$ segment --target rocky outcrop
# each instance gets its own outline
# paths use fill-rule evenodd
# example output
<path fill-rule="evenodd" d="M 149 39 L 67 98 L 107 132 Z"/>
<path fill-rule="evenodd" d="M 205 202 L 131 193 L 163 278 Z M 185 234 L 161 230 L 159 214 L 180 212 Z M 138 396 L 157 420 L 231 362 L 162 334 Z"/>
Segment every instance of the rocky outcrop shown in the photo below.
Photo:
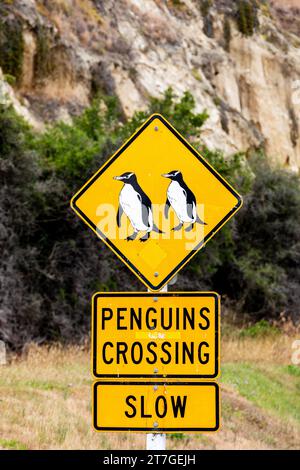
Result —
<path fill-rule="evenodd" d="M 69 119 L 83 109 L 98 91 L 117 95 L 125 115 L 130 116 L 135 110 L 145 107 L 149 96 L 158 96 L 170 85 L 179 96 L 187 89 L 193 93 L 199 110 L 208 109 L 209 117 L 203 128 L 202 138 L 206 145 L 229 153 L 263 147 L 271 161 L 297 171 L 300 166 L 299 116 L 300 100 L 300 41 L 294 26 L 288 27 L 292 13 L 287 2 L 263 2 L 219 0 L 108 0 L 104 2 L 95 0 L 16 0 L 5 2 L 0 11 L 2 25 L 8 22 L 22 24 L 22 72 L 16 84 L 5 84 L 20 111 L 37 126 L 56 119 Z M 253 15 L 245 22 L 245 11 Z M 297 8 L 294 0 L 292 7 Z"/>

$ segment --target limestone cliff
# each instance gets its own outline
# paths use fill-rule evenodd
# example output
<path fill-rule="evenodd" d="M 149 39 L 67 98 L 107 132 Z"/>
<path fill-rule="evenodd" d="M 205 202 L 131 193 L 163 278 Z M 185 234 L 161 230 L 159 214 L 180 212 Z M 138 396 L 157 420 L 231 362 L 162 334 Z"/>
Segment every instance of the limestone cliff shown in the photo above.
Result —
<path fill-rule="evenodd" d="M 130 116 L 137 109 L 145 107 L 149 96 L 157 96 L 170 85 L 178 95 L 189 89 L 194 94 L 199 110 L 207 109 L 210 116 L 203 129 L 202 138 L 209 147 L 222 149 L 226 153 L 264 146 L 267 154 L 272 161 L 298 171 L 300 164 L 299 114 L 300 104 L 300 1 L 210 0 L 1 0 L 0 5 L 0 64 L 2 68 L 0 95 L 8 93 L 18 110 L 37 127 L 57 119 L 67 120 L 87 106 L 97 91 L 118 95 L 124 114 Z"/>

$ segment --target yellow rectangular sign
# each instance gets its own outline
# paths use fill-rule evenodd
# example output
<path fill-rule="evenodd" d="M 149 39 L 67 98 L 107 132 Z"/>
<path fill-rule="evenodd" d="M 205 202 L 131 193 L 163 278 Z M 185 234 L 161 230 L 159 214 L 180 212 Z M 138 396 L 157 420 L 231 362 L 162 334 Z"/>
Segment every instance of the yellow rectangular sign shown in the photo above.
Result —
<path fill-rule="evenodd" d="M 220 421 L 219 388 L 217 384 L 212 382 L 168 383 L 164 384 L 142 383 L 128 383 L 95 382 L 93 392 L 93 423 L 96 431 L 130 431 L 158 433 L 164 432 L 185 431 L 197 432 L 218 430 Z"/>
<path fill-rule="evenodd" d="M 157 379 L 184 378 L 216 378 L 219 373 L 219 323 L 220 303 L 218 294 L 211 292 L 205 293 L 201 292 L 133 293 L 109 293 L 105 292 L 94 294 L 92 303 L 93 374 L 98 378 L 153 378 Z"/>

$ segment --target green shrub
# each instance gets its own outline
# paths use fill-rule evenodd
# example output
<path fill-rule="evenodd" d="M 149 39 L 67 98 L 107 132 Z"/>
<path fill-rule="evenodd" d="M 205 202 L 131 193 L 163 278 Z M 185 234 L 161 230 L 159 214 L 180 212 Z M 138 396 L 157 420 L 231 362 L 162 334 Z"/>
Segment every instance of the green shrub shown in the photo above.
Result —
<path fill-rule="evenodd" d="M 49 77 L 53 71 L 53 67 L 51 51 L 51 44 L 52 38 L 49 29 L 42 24 L 38 23 L 35 30 L 36 36 L 36 52 L 34 56 L 34 77 L 36 81 Z"/>
<path fill-rule="evenodd" d="M 203 17 L 206 17 L 209 13 L 209 11 L 212 5 L 212 0 L 199 0 L 200 8 L 201 13 Z"/>
<path fill-rule="evenodd" d="M 184 5 L 182 1 L 180 0 L 172 0 L 172 4 L 176 7 L 182 7 Z"/>
<path fill-rule="evenodd" d="M 147 111 L 143 112 L 136 112 L 132 118 L 122 126 L 119 133 L 122 138 L 128 138 L 152 113 L 158 113 L 162 115 L 171 122 L 174 127 L 187 138 L 193 137 L 195 138 L 199 138 L 201 128 L 208 117 L 208 114 L 206 110 L 200 113 L 195 113 L 195 100 L 193 96 L 190 92 L 185 92 L 180 99 L 177 99 L 172 89 L 173 88 L 168 88 L 165 92 L 162 98 L 150 98 Z"/>
<path fill-rule="evenodd" d="M 291 364 L 283 367 L 284 371 L 284 372 L 288 372 L 288 374 L 289 374 L 296 377 L 300 377 L 300 366 L 298 365 Z"/>
<path fill-rule="evenodd" d="M 89 138 L 83 130 L 75 126 L 62 123 L 58 123 L 36 139 L 34 147 L 38 150 L 45 159 L 45 165 L 54 171 L 61 175 L 65 174 L 67 178 L 74 178 L 78 179 L 87 166 L 91 165 L 91 161 L 100 148 L 100 141 L 94 141 Z"/>
<path fill-rule="evenodd" d="M 15 85 L 16 83 L 16 77 L 12 75 L 8 74 L 4 74 L 4 80 L 11 86 Z"/>
<path fill-rule="evenodd" d="M 13 20 L 7 15 L 5 15 L 0 7 L 0 65 L 5 75 L 15 77 L 15 82 L 20 82 L 22 75 L 24 48 L 23 30 L 21 21 L 15 18 Z"/>
<path fill-rule="evenodd" d="M 36 223 L 34 209 L 34 187 L 39 175 L 39 168 L 31 152 L 26 149 L 25 141 L 30 131 L 22 119 L 18 117 L 12 107 L 7 107 L 0 105 L 0 212 L 1 216 L 0 227 L 0 248 L 1 252 L 0 275 L 0 295 L 1 303 L 0 336 L 9 346 L 19 348 L 25 343 L 36 337 L 38 331 L 34 325 L 39 325 L 40 320 L 39 316 L 40 294 L 34 282 L 30 285 L 24 277 L 24 273 L 21 267 L 22 262 L 30 260 L 34 264 L 36 255 L 34 246 L 27 244 Z M 33 336 L 31 330 L 35 330 Z"/>
<path fill-rule="evenodd" d="M 182 433 L 178 432 L 179 433 L 172 433 L 171 432 L 170 437 L 172 440 L 181 441 L 179 440 L 184 440 L 186 436 Z"/>
<path fill-rule="evenodd" d="M 48 128 L 44 133 L 35 136 L 30 145 L 42 158 L 44 167 L 70 182 L 71 188 L 75 187 L 83 181 L 84 175 L 88 176 L 95 163 L 95 159 L 98 162 L 97 156 L 105 149 L 111 139 L 116 140 L 116 131 L 118 120 L 118 105 L 116 99 L 108 97 L 104 98 L 95 99 L 90 107 L 85 110 L 79 117 L 75 118 L 73 124 L 67 124 L 59 122 Z"/>
<path fill-rule="evenodd" d="M 237 25 L 239 30 L 243 35 L 248 36 L 253 35 L 254 31 L 258 24 L 257 10 L 257 6 L 256 1 L 252 0 L 238 0 L 237 5 L 236 15 Z"/>
<path fill-rule="evenodd" d="M 212 0 L 199 0 L 199 4 L 201 13 L 203 18 L 203 31 L 207 36 L 211 38 L 214 36 L 213 25 L 213 19 L 211 14 L 210 13 L 210 9 L 213 3 Z"/>
<path fill-rule="evenodd" d="M 17 440 L 13 439 L 9 440 L 5 439 L 0 439 L 0 444 L 4 449 L 17 450 L 26 450 L 28 449 L 27 445 Z"/>
<path fill-rule="evenodd" d="M 231 32 L 231 25 L 228 16 L 225 16 L 223 26 L 223 31 L 224 45 L 224 49 L 228 52 L 230 52 Z"/>
<path fill-rule="evenodd" d="M 241 330 L 240 335 L 242 337 L 250 337 L 254 338 L 257 337 L 261 337 L 273 335 L 277 335 L 279 333 L 279 329 L 272 325 L 267 321 L 263 319 Z"/>

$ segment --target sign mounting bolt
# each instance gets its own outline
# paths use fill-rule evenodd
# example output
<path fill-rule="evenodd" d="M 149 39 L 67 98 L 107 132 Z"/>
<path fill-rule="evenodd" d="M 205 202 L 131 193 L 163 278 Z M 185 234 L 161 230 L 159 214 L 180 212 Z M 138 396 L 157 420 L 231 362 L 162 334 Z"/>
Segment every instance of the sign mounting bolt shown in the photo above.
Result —
<path fill-rule="evenodd" d="M 158 369 L 156 367 L 154 370 L 155 375 L 156 374 L 158 373 Z"/>
<path fill-rule="evenodd" d="M 157 273 L 156 271 L 154 274 L 155 277 L 158 277 L 159 275 L 158 271 Z"/>
<path fill-rule="evenodd" d="M 153 389 L 154 387 L 154 391 L 157 391 L 158 389 L 158 385 L 154 385 Z"/>
<path fill-rule="evenodd" d="M 158 423 L 156 422 L 154 422 L 153 425 L 156 429 L 158 427 Z"/>
<path fill-rule="evenodd" d="M 158 126 L 155 126 L 154 129 L 156 131 L 160 130 L 159 129 Z"/>
<path fill-rule="evenodd" d="M 153 300 L 155 302 L 159 301 L 158 300 L 158 297 L 154 297 Z"/>

